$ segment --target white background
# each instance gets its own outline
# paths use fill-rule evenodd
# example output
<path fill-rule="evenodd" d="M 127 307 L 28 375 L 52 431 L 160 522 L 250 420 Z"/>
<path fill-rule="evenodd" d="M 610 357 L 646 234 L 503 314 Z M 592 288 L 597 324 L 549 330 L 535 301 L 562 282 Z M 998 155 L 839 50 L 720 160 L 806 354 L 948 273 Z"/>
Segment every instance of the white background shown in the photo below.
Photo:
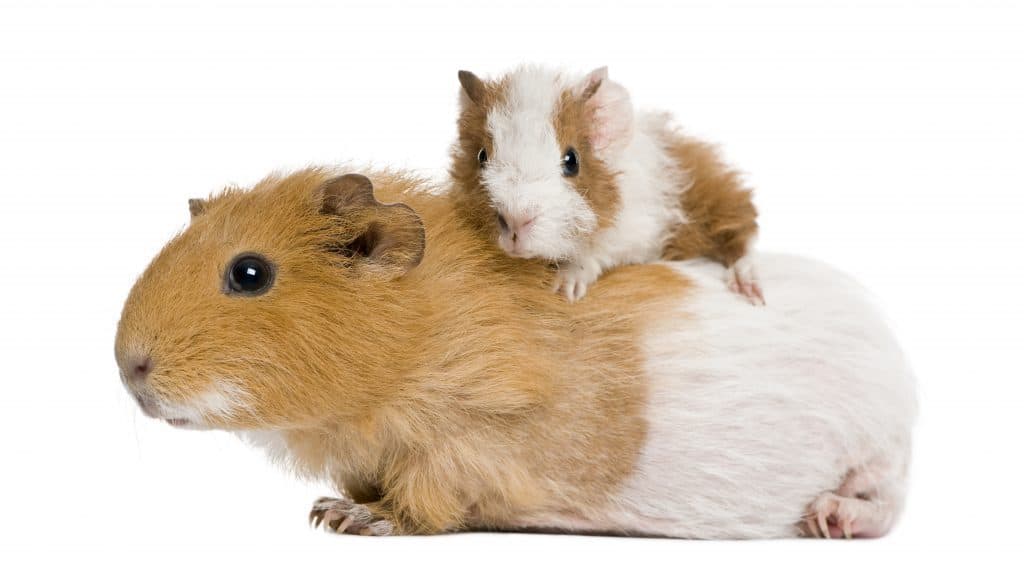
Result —
<path fill-rule="evenodd" d="M 279 571 L 284 573 L 431 572 L 728 572 L 839 574 L 942 567 L 983 572 L 1020 570 L 1022 393 L 1022 160 L 1024 156 L 1024 22 L 1018 2 L 556 3 L 502 7 L 482 0 L 461 5 L 232 2 L 59 3 L 35 1 L 0 6 L 0 243 L 2 258 L 0 337 L 0 570 L 6 574 L 123 567 L 166 573 Z M 494 75 L 523 60 L 585 70 L 606 64 L 640 104 L 670 109 L 691 132 L 721 143 L 727 156 L 750 175 L 763 216 L 762 249 L 815 255 L 851 272 L 878 293 L 920 376 L 922 407 L 909 503 L 903 521 L 889 538 L 868 542 L 787 541 L 707 543 L 665 540 L 493 534 L 378 539 L 328 536 L 305 528 L 307 505 L 325 489 L 299 483 L 264 462 L 262 455 L 227 434 L 177 431 L 140 415 L 120 388 L 112 353 L 115 325 L 129 286 L 162 244 L 187 222 L 186 200 L 233 182 L 250 184 L 272 169 L 351 159 L 442 172 L 453 135 L 458 68 Z"/>

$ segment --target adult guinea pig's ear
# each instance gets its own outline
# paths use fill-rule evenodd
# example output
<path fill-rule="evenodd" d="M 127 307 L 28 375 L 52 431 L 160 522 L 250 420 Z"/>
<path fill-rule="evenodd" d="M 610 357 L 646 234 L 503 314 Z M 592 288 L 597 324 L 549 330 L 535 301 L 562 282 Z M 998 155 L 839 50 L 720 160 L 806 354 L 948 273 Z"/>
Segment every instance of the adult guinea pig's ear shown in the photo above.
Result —
<path fill-rule="evenodd" d="M 473 73 L 465 70 L 459 70 L 458 75 L 459 81 L 462 87 L 463 104 L 466 104 L 465 100 L 467 99 L 478 106 L 484 103 L 486 96 L 487 89 L 485 83 Z"/>
<path fill-rule="evenodd" d="M 322 185 L 320 191 L 321 213 L 345 217 L 345 231 L 338 246 L 332 248 L 353 259 L 372 273 L 388 279 L 400 277 L 420 263 L 425 249 L 425 235 L 423 223 L 414 210 L 403 204 L 383 204 L 377 201 L 373 194 L 373 184 L 367 177 L 360 174 L 348 174 L 329 180 Z"/>
<path fill-rule="evenodd" d="M 191 217 L 194 218 L 200 215 L 206 211 L 207 205 L 207 201 L 197 198 L 193 198 L 188 200 L 189 209 Z"/>
<path fill-rule="evenodd" d="M 578 95 L 584 102 L 584 109 L 589 121 L 590 130 L 588 136 L 592 147 L 599 156 L 610 156 L 622 151 L 632 138 L 633 124 L 633 108 L 628 91 L 621 85 L 609 79 L 607 67 L 600 67 L 586 75 L 576 88 Z"/>

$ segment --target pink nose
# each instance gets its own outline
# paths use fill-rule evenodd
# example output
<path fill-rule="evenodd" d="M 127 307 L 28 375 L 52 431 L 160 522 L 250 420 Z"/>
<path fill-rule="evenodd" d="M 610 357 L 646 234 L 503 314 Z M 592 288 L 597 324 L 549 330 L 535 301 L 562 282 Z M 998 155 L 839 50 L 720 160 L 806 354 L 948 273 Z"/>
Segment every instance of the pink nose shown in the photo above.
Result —
<path fill-rule="evenodd" d="M 532 214 L 522 214 L 513 216 L 507 213 L 498 212 L 497 219 L 502 232 L 508 234 L 514 245 L 522 236 L 526 235 L 536 220 L 536 215 Z"/>

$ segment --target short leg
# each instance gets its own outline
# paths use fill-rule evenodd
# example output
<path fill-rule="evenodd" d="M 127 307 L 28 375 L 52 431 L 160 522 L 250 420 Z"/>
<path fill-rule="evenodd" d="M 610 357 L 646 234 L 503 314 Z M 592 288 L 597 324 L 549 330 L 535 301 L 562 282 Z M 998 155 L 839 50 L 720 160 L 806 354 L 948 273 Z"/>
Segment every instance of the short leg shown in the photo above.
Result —
<path fill-rule="evenodd" d="M 328 532 L 367 535 L 391 535 L 395 533 L 395 524 L 376 512 L 369 506 L 364 504 L 358 504 L 348 499 L 323 497 L 315 501 L 309 514 L 309 521 L 315 527 L 322 525 Z"/>
<path fill-rule="evenodd" d="M 742 257 L 726 270 L 726 281 L 730 290 L 743 296 L 753 305 L 765 305 L 764 295 L 760 285 L 753 254 L 749 253 Z"/>

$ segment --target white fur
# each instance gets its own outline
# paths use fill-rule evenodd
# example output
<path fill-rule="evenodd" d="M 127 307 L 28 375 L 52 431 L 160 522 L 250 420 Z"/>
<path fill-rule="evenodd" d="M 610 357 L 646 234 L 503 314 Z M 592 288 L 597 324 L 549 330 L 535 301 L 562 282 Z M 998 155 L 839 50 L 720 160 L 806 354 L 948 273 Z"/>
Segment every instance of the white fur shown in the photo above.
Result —
<path fill-rule="evenodd" d="M 661 114 L 641 114 L 638 119 L 635 133 L 620 155 L 609 162 L 611 169 L 618 173 L 617 182 L 622 199 L 614 224 L 598 232 L 580 252 L 580 258 L 594 259 L 603 270 L 620 265 L 653 261 L 660 258 L 662 251 L 674 228 L 687 221 L 680 205 L 680 192 L 688 186 L 688 175 L 680 170 L 669 155 L 662 140 L 666 119 Z"/>
<path fill-rule="evenodd" d="M 253 430 L 236 431 L 236 435 L 251 446 L 262 449 L 269 459 L 276 464 L 285 467 L 289 467 L 292 461 L 292 455 L 283 432 L 271 429 L 263 430 L 253 429 Z"/>
<path fill-rule="evenodd" d="M 209 388 L 186 402 L 171 402 L 164 400 L 159 400 L 159 417 L 166 420 L 184 420 L 189 423 L 184 427 L 200 429 L 205 429 L 209 427 L 209 418 L 227 420 L 243 412 L 251 411 L 251 396 L 243 387 L 226 380 L 217 380 L 212 382 Z"/>
<path fill-rule="evenodd" d="M 529 235 L 520 241 L 514 256 L 559 259 L 569 258 L 575 251 L 577 237 L 590 233 L 597 225 L 596 215 L 562 174 L 561 162 L 564 151 L 558 140 L 552 123 L 560 93 L 569 86 L 561 75 L 538 67 L 523 67 L 516 71 L 509 85 L 505 105 L 496 107 L 489 114 L 486 125 L 494 143 L 491 156 L 481 174 L 495 210 L 522 219 L 538 215 Z"/>
<path fill-rule="evenodd" d="M 885 462 L 884 477 L 876 480 L 885 507 L 895 518 L 901 508 L 912 426 L 916 412 L 913 378 L 893 337 L 857 283 L 822 264 L 790 256 L 773 256 L 762 259 L 762 282 L 773 298 L 770 307 L 751 307 L 730 293 L 721 282 L 722 266 L 704 261 L 667 264 L 697 285 L 679 308 L 679 317 L 668 319 L 646 336 L 646 365 L 651 388 L 647 404 L 648 438 L 634 472 L 603 514 L 585 519 L 571 513 L 523 519 L 525 525 L 701 538 L 746 538 L 797 536 L 802 517 L 819 495 L 837 490 L 849 472 L 866 471 L 875 476 L 877 463 Z"/>

